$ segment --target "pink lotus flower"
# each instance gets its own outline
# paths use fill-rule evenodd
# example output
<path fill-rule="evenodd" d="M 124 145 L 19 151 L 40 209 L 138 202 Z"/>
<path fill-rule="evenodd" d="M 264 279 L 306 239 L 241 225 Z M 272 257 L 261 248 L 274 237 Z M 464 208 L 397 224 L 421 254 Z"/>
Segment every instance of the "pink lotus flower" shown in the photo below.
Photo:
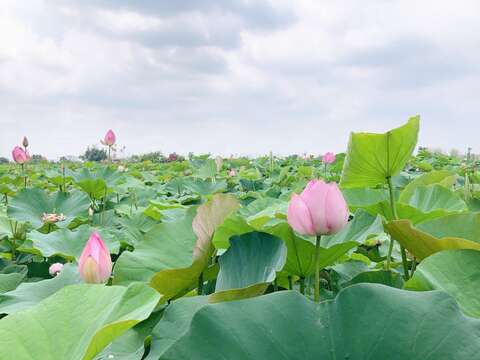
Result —
<path fill-rule="evenodd" d="M 93 232 L 84 248 L 79 260 L 79 272 L 83 280 L 87 283 L 105 283 L 111 275 L 112 268 L 112 264 L 109 250 L 104 243 L 98 233 Z"/>
<path fill-rule="evenodd" d="M 49 268 L 49 273 L 52 277 L 58 275 L 56 274 L 60 273 L 63 268 L 64 265 L 60 263 L 53 263 Z"/>
<path fill-rule="evenodd" d="M 234 177 L 236 176 L 236 172 L 235 169 L 230 169 L 228 173 L 229 178 L 230 177 Z"/>
<path fill-rule="evenodd" d="M 21 147 L 19 146 L 15 146 L 15 147 L 12 151 L 12 156 L 14 161 L 19 164 L 23 164 L 29 161 L 30 157 L 26 151 Z"/>
<path fill-rule="evenodd" d="M 305 235 L 323 235 L 336 233 L 340 230 L 347 224 L 349 215 L 348 207 L 344 198 L 336 183 L 326 183 L 320 180 L 311 180 L 300 195 L 293 194 L 288 207 L 287 218 L 288 222 L 293 229 L 299 233 Z"/>
<path fill-rule="evenodd" d="M 335 162 L 336 158 L 336 156 L 335 154 L 331 152 L 328 152 L 324 154 L 322 158 L 323 163 L 327 164 L 331 164 Z"/>
<path fill-rule="evenodd" d="M 115 144 L 116 140 L 116 136 L 113 130 L 109 129 L 105 135 L 104 140 L 100 142 L 103 144 L 107 146 L 112 146 Z"/>

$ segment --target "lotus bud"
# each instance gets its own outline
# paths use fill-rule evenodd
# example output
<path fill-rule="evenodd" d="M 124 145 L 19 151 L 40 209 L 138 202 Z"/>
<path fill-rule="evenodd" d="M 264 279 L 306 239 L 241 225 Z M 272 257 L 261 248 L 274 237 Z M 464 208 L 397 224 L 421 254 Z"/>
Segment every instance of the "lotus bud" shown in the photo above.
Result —
<path fill-rule="evenodd" d="M 55 276 L 62 271 L 64 265 L 61 263 L 53 263 L 49 268 L 49 274 L 53 277 Z"/>
<path fill-rule="evenodd" d="M 320 180 L 311 180 L 300 195 L 294 193 L 289 204 L 287 214 L 287 220 L 291 227 L 298 233 L 311 236 L 333 234 L 341 230 L 348 222 L 349 212 L 347 204 L 343 196 L 336 183 L 326 183 Z"/>
<path fill-rule="evenodd" d="M 12 151 L 12 157 L 15 162 L 19 164 L 23 164 L 27 162 L 29 160 L 29 156 L 27 152 L 21 147 L 19 146 L 15 146 L 15 147 Z"/>
<path fill-rule="evenodd" d="M 108 249 L 97 232 L 93 232 L 84 248 L 79 260 L 79 274 L 86 283 L 105 283 L 110 277 L 112 269 L 112 263 L 109 250 Z"/>
<path fill-rule="evenodd" d="M 235 169 L 230 169 L 228 173 L 228 176 L 233 177 L 237 176 L 236 175 L 236 173 Z"/>
<path fill-rule="evenodd" d="M 116 136 L 113 130 L 109 129 L 105 135 L 104 140 L 103 139 L 102 143 L 107 146 L 112 146 L 115 144 L 116 140 Z"/>
<path fill-rule="evenodd" d="M 26 149 L 29 145 L 29 144 L 28 140 L 26 136 L 24 136 L 22 143 L 23 147 Z"/>

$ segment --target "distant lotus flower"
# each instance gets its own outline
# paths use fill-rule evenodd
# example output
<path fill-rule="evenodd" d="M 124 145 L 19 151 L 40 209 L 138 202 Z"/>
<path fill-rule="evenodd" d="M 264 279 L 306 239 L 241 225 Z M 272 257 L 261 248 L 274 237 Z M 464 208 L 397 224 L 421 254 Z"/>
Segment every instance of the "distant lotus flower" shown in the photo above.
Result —
<path fill-rule="evenodd" d="M 24 136 L 22 143 L 23 147 L 26 149 L 29 145 L 29 144 L 28 140 L 26 136 Z"/>
<path fill-rule="evenodd" d="M 30 158 L 28 154 L 23 148 L 19 146 L 15 146 L 15 147 L 12 151 L 12 156 L 14 161 L 19 164 L 23 164 L 27 162 Z"/>
<path fill-rule="evenodd" d="M 64 265 L 60 263 L 53 263 L 49 268 L 49 273 L 52 277 L 55 276 L 62 271 Z"/>
<path fill-rule="evenodd" d="M 110 147 L 114 145 L 116 141 L 116 136 L 113 130 L 109 129 L 105 135 L 104 140 L 100 142 L 103 144 Z"/>
<path fill-rule="evenodd" d="M 112 263 L 109 251 L 102 240 L 98 233 L 93 232 L 84 248 L 79 260 L 79 274 L 86 283 L 105 283 L 110 277 L 112 269 Z"/>
<path fill-rule="evenodd" d="M 335 162 L 336 158 L 336 156 L 335 154 L 331 152 L 328 152 L 324 154 L 322 158 L 323 163 L 327 164 L 331 164 Z"/>
<path fill-rule="evenodd" d="M 236 172 L 235 169 L 230 169 L 228 173 L 229 178 L 230 177 L 234 177 L 236 176 Z"/>
<path fill-rule="evenodd" d="M 336 233 L 340 230 L 347 224 L 349 215 L 348 207 L 344 198 L 336 183 L 326 183 L 320 180 L 311 180 L 300 195 L 294 193 L 288 207 L 287 220 L 291 227 L 300 234 L 314 236 L 330 234 Z"/>

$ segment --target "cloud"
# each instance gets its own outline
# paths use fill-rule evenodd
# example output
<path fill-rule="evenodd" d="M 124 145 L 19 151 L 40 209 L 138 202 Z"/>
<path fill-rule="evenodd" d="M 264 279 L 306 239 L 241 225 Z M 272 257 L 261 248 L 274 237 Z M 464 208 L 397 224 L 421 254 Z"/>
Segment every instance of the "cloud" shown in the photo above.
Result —
<path fill-rule="evenodd" d="M 299 0 L 294 2 L 258 0 L 198 1 L 74 1 L 32 0 L 27 3 L 5 0 L 0 18 L 0 155 L 6 156 L 23 135 L 29 136 L 33 151 L 55 158 L 65 154 L 79 154 L 90 144 L 97 143 L 108 128 L 114 128 L 128 153 L 160 150 L 164 151 L 261 154 L 271 151 L 282 153 L 344 151 L 350 131 L 384 131 L 401 124 L 411 115 L 422 114 L 421 145 L 463 148 L 476 143 L 478 109 L 476 95 L 479 91 L 480 29 L 476 16 L 480 6 L 475 0 L 453 7 L 430 1 L 376 1 L 368 2 Z"/>

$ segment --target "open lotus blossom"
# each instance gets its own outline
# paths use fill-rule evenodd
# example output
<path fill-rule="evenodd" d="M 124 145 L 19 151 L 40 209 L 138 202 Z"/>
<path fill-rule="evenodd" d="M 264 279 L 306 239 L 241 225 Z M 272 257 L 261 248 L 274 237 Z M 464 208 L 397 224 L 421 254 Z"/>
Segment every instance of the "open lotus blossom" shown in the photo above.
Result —
<path fill-rule="evenodd" d="M 52 277 L 58 275 L 56 274 L 60 273 L 63 268 L 64 265 L 60 263 L 53 263 L 49 268 L 49 273 Z"/>
<path fill-rule="evenodd" d="M 348 207 L 344 198 L 336 183 L 326 183 L 320 180 L 312 180 L 307 185 L 301 194 L 293 194 L 288 207 L 287 218 L 288 222 L 293 229 L 301 234 L 310 236 L 332 234 L 337 232 L 343 228 L 348 222 L 349 212 Z"/>
<path fill-rule="evenodd" d="M 335 162 L 336 158 L 336 156 L 335 154 L 331 152 L 328 152 L 324 154 L 322 158 L 323 163 L 327 164 L 331 164 Z"/>
<path fill-rule="evenodd" d="M 59 214 L 55 213 L 43 213 L 42 218 L 41 218 L 44 223 L 56 223 L 60 221 L 64 221 L 65 219 L 65 217 L 63 213 Z"/>
<path fill-rule="evenodd" d="M 116 141 L 116 136 L 112 129 L 109 129 L 105 135 L 104 139 L 101 141 L 102 143 L 103 144 L 110 147 L 114 145 Z"/>
<path fill-rule="evenodd" d="M 23 164 L 29 161 L 30 157 L 26 151 L 21 147 L 16 145 L 12 151 L 12 157 L 15 162 L 19 164 Z"/>
<path fill-rule="evenodd" d="M 93 232 L 83 250 L 79 260 L 79 272 L 83 280 L 87 283 L 105 283 L 110 277 L 112 269 L 112 263 L 109 250 L 108 249 L 97 232 Z"/>

